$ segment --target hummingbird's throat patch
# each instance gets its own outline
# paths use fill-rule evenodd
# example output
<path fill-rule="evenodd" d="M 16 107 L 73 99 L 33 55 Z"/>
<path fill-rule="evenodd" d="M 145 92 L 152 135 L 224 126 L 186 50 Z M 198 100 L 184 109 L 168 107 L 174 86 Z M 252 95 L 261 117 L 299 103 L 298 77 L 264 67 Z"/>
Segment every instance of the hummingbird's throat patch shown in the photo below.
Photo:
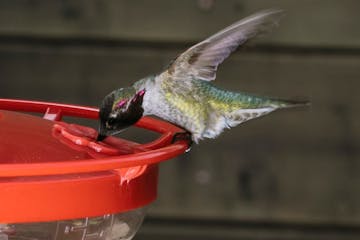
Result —
<path fill-rule="evenodd" d="M 126 99 L 122 99 L 124 100 L 120 100 L 116 105 L 116 108 L 121 108 L 126 105 L 126 103 L 129 101 Z"/>

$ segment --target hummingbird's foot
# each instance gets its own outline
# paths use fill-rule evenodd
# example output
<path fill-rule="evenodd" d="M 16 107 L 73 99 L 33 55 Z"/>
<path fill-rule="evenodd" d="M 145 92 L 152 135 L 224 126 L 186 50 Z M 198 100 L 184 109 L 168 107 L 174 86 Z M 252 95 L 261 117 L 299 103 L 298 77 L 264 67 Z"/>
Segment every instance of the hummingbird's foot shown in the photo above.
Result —
<path fill-rule="evenodd" d="M 189 152 L 191 149 L 193 142 L 192 138 L 192 134 L 190 132 L 186 131 L 187 132 L 179 132 L 175 133 L 171 142 L 172 143 L 174 143 L 178 141 L 186 141 L 188 144 L 188 150 L 187 148 L 186 152 Z"/>

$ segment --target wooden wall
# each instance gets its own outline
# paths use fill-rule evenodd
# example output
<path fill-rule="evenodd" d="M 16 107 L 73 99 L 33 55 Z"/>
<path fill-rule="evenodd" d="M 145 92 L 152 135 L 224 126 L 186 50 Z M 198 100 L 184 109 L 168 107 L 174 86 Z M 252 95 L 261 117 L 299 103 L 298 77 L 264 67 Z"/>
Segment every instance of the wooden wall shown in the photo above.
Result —
<path fill-rule="evenodd" d="M 216 140 L 202 142 L 182 157 L 162 164 L 158 201 L 149 210 L 149 223 L 145 226 L 140 238 L 177 236 L 187 225 L 166 235 L 157 235 L 164 225 L 163 219 L 186 219 L 199 222 L 204 221 L 230 221 L 237 230 L 236 223 L 266 224 L 277 223 L 284 232 L 265 229 L 261 239 L 271 239 L 275 236 L 282 236 L 286 239 L 307 239 L 315 236 L 319 239 L 357 239 L 360 235 L 360 96 L 360 54 L 359 1 L 316 0 L 312 1 L 269 0 L 185 1 L 166 0 L 146 1 L 142 0 L 130 1 L 76 1 L 2 0 L 0 4 L 0 97 L 45 100 L 97 106 L 105 94 L 117 87 L 125 86 L 142 77 L 160 71 L 167 62 L 187 47 L 235 21 L 260 9 L 275 7 L 286 9 L 287 13 L 279 27 L 269 35 L 261 38 L 250 48 L 237 52 L 220 67 L 216 83 L 224 88 L 286 98 L 309 98 L 313 104 L 311 108 L 278 112 L 257 120 L 252 121 L 226 132 Z M 250 227 L 237 235 L 230 235 L 228 239 L 250 236 L 255 238 L 257 230 Z M 205 230 L 197 235 L 189 233 L 188 238 L 210 238 Z M 314 236 L 310 229 L 315 226 L 322 226 Z M 303 226 L 311 232 L 306 234 L 295 226 Z M 296 228 L 295 235 L 285 235 Z"/>

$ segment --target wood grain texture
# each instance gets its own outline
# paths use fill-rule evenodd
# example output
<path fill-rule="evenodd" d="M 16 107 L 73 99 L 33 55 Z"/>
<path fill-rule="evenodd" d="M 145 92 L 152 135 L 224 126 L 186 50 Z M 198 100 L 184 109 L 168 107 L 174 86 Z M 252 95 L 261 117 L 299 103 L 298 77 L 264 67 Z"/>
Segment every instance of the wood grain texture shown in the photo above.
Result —
<path fill-rule="evenodd" d="M 280 25 L 272 34 L 260 39 L 262 43 L 269 44 L 329 48 L 334 46 L 342 48 L 358 48 L 360 44 L 359 16 L 360 2 L 353 0 L 307 0 L 299 1 L 277 0 L 229 0 L 225 1 L 161 0 L 108 1 L 90 0 L 72 1 L 6 0 L 0 2 L 0 36 L 21 36 L 63 38 L 94 38 L 118 40 L 137 40 L 169 42 L 191 42 L 201 40 L 228 25 L 259 10 L 269 8 L 280 8 L 285 9 L 287 13 Z M 201 2 L 210 3 L 205 5 Z"/>

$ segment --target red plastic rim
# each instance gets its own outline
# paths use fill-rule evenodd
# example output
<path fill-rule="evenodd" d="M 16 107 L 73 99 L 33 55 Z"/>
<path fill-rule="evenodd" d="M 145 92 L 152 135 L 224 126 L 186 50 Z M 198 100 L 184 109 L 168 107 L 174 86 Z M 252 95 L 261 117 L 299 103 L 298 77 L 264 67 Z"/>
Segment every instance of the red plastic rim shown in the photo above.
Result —
<path fill-rule="evenodd" d="M 136 123 L 136 126 L 142 128 L 162 134 L 160 138 L 152 142 L 142 145 L 143 148 L 150 149 L 147 151 L 134 154 L 111 157 L 105 159 L 88 161 L 82 161 L 72 162 L 68 161 L 52 163 L 30 164 L 2 164 L 0 170 L 0 177 L 23 176 L 55 175 L 62 174 L 81 173 L 101 171 L 145 165 L 158 163 L 173 158 L 187 151 L 188 145 L 185 141 L 181 141 L 171 144 L 174 134 L 185 131 L 169 123 L 149 117 L 144 117 Z M 98 119 L 98 109 L 95 108 L 55 103 L 33 101 L 6 99 L 0 99 L 0 109 L 6 110 L 26 112 L 44 113 L 44 118 L 54 120 L 60 120 L 64 116 L 87 118 L 94 119 Z"/>

